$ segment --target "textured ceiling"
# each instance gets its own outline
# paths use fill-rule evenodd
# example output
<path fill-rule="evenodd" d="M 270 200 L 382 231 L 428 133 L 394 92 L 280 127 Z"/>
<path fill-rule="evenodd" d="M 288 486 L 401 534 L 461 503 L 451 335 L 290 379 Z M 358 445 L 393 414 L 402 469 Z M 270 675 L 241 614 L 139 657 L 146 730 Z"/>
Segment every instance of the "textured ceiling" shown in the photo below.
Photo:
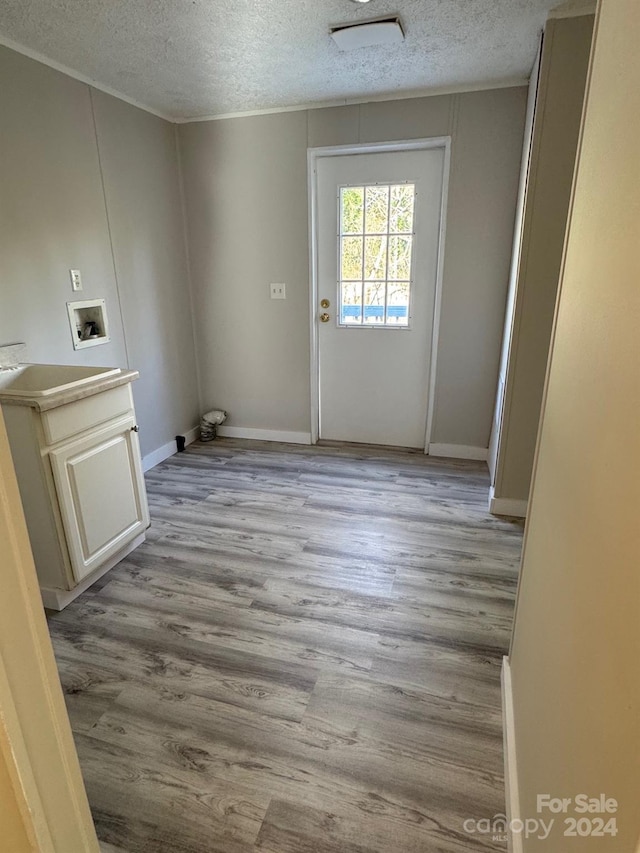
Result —
<path fill-rule="evenodd" d="M 0 35 L 156 110 L 177 119 L 285 107 L 314 102 L 356 99 L 441 88 L 505 83 L 528 76 L 536 52 L 537 36 L 547 13 L 559 0 L 376 0 L 364 6 L 346 0 L 2 0 L 0 7 Z M 407 39 L 401 46 L 365 48 L 342 54 L 328 36 L 329 25 L 393 13 L 401 16 Z"/>

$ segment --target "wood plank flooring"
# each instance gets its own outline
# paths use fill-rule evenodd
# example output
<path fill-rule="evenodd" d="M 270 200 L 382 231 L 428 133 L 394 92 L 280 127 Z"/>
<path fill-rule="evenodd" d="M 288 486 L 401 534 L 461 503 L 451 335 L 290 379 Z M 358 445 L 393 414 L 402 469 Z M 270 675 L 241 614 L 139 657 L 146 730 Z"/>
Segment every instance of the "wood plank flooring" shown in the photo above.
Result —
<path fill-rule="evenodd" d="M 506 849 L 500 840 L 464 832 L 463 821 L 489 817 L 504 810 L 499 667 L 509 641 L 522 533 L 521 524 L 487 514 L 488 475 L 484 464 L 433 459 L 418 453 L 352 446 L 308 447 L 219 440 L 191 446 L 147 474 L 152 526 L 143 545 L 49 623 L 93 815 L 105 853 L 449 853 Z"/>

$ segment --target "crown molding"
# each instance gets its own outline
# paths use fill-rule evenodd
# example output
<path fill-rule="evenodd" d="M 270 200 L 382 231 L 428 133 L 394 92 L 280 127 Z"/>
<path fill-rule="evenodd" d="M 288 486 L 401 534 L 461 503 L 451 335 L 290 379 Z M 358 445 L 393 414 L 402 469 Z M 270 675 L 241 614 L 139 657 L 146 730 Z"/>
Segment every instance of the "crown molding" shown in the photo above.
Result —
<path fill-rule="evenodd" d="M 384 93 L 359 97 L 310 102 L 289 106 L 189 117 L 176 118 L 172 120 L 178 124 L 182 124 L 250 117 L 308 110 L 347 106 L 436 96 L 441 95 L 461 94 L 498 89 L 528 86 L 529 82 L 528 77 L 513 77 L 502 81 L 484 82 L 463 85 L 409 90 L 398 93 Z"/>
<path fill-rule="evenodd" d="M 482 81 L 478 83 L 437 87 L 426 87 L 394 93 L 384 93 L 321 101 L 313 101 L 294 105 L 243 111 L 182 117 L 173 116 L 158 110 L 92 78 L 0 34 L 0 45 L 3 46 L 81 82 L 97 90 L 101 91 L 144 111 L 171 123 L 180 124 L 241 118 L 317 109 L 429 97 L 442 95 L 461 94 L 498 89 L 527 86 L 529 82 L 528 77 L 514 77 L 499 81 Z M 574 14 L 588 14 L 586 11 Z M 591 0 L 584 1 L 591 4 Z"/>

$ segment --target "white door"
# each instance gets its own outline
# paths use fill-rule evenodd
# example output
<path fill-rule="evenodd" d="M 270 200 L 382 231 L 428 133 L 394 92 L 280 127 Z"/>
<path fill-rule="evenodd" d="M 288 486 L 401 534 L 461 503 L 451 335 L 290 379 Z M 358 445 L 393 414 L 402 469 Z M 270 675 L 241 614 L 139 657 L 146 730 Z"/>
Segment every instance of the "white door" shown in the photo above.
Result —
<path fill-rule="evenodd" d="M 77 581 L 88 575 L 145 530 L 149 523 L 149 518 L 137 436 L 133 417 L 126 417 L 95 433 L 72 441 L 51 452 L 50 456 L 74 575 Z"/>
<path fill-rule="evenodd" d="M 421 448 L 425 446 L 445 153 L 443 148 L 319 157 L 317 161 L 317 306 L 319 360 L 319 437 L 323 439 Z"/>

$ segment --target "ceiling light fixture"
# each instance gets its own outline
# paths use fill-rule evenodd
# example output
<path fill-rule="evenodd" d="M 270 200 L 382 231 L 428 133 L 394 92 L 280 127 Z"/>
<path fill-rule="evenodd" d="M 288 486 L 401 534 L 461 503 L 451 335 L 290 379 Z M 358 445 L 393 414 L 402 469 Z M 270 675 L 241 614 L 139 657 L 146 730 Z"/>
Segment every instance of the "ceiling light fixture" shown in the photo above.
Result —
<path fill-rule="evenodd" d="M 384 18 L 332 27 L 329 33 L 341 51 L 348 51 L 360 48 L 381 45 L 385 46 L 403 43 L 405 36 L 399 17 L 394 17 Z"/>
<path fill-rule="evenodd" d="M 371 1 L 369 0 L 352 0 L 352 2 L 357 3 L 367 3 Z"/>

